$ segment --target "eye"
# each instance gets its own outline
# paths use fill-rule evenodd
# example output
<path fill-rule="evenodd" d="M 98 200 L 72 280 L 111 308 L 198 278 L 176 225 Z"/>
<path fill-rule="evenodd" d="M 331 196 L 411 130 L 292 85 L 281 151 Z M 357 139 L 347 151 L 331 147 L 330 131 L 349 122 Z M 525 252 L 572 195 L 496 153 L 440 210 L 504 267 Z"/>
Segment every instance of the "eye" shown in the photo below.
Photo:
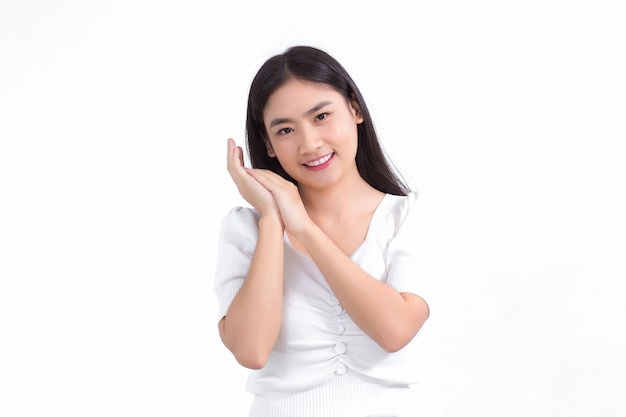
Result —
<path fill-rule="evenodd" d="M 326 118 L 327 118 L 328 114 L 328 113 L 324 112 L 326 113 L 322 113 L 316 116 L 316 120 L 322 120 Z"/>
<path fill-rule="evenodd" d="M 276 133 L 279 135 L 284 135 L 292 132 L 293 130 L 292 128 L 288 127 L 281 129 Z"/>

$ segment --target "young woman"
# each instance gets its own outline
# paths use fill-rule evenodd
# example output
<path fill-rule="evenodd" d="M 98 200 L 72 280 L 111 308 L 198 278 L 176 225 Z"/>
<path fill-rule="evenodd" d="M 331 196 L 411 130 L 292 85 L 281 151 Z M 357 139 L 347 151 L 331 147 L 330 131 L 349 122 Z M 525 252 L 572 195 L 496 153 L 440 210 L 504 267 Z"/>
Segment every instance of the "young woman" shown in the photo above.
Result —
<path fill-rule="evenodd" d="M 222 341 L 242 366 L 252 369 L 246 388 L 254 395 L 249 417 L 282 417 L 321 416 L 326 417 L 411 416 L 409 385 L 416 383 L 414 346 L 411 342 L 429 316 L 429 307 L 419 293 L 426 277 L 419 275 L 412 241 L 417 233 L 416 193 L 403 182 L 384 155 L 363 97 L 345 69 L 323 50 L 298 45 L 265 61 L 253 80 L 249 94 L 246 125 L 247 143 L 252 169 L 244 166 L 243 149 L 229 138 L 227 149 L 227 169 L 241 195 L 252 207 L 235 207 L 225 215 L 220 230 L 215 289 L 219 304 L 219 333 Z"/>

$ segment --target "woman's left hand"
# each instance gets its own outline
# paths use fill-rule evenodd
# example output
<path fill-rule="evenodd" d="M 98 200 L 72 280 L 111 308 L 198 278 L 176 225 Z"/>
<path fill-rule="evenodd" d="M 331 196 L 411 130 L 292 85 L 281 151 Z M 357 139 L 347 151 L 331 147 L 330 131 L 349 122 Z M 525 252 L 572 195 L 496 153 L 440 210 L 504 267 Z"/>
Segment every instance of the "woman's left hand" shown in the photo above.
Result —
<path fill-rule="evenodd" d="M 263 169 L 259 169 L 245 168 L 247 172 L 267 189 L 271 192 L 278 207 L 286 230 L 293 235 L 297 235 L 307 227 L 311 225 L 312 221 L 307 213 L 299 193 L 296 185 L 277 174 L 271 171 Z"/>

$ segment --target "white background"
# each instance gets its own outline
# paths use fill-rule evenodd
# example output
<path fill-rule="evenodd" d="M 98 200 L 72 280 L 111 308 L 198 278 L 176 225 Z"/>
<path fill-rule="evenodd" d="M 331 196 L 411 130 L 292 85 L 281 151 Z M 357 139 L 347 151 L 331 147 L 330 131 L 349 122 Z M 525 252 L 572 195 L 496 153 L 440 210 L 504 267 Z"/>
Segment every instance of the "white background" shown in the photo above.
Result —
<path fill-rule="evenodd" d="M 226 137 L 243 141 L 246 95 L 251 78 L 264 60 L 293 44 L 308 44 L 326 49 L 346 66 L 365 96 L 386 149 L 406 176 L 423 192 L 424 213 L 429 219 L 423 263 L 433 284 L 433 315 L 424 329 L 424 370 L 415 393 L 422 415 L 434 417 L 473 416 L 623 416 L 626 412 L 625 304 L 626 288 L 626 126 L 626 16 L 618 7 L 619 1 L 447 1 L 417 2 L 313 1 L 16 1 L 1 0 L 0 11 L 0 416 L 245 416 L 250 397 L 244 391 L 246 373 L 218 341 L 212 280 L 218 224 L 225 211 L 241 202 L 225 171 Z"/>

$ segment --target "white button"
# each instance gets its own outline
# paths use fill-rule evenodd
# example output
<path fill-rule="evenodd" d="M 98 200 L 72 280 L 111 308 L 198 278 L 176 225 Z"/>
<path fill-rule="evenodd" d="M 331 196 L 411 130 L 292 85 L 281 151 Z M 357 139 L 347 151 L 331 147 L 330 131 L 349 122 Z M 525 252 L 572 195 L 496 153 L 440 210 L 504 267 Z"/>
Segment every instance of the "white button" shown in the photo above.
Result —
<path fill-rule="evenodd" d="M 334 327 L 337 334 L 341 334 L 345 332 L 345 326 L 341 323 L 336 323 Z"/>
<path fill-rule="evenodd" d="M 348 369 L 346 365 L 342 363 L 340 363 L 336 366 L 335 371 L 335 373 L 339 375 L 343 375 L 347 373 Z"/>
<path fill-rule="evenodd" d="M 343 311 L 343 309 L 341 305 L 335 305 L 334 307 L 333 305 L 332 312 L 336 315 L 340 315 Z"/>
<path fill-rule="evenodd" d="M 340 354 L 344 354 L 346 351 L 346 346 L 344 343 L 340 342 L 336 344 L 335 343 L 334 349 L 335 353 Z"/>

